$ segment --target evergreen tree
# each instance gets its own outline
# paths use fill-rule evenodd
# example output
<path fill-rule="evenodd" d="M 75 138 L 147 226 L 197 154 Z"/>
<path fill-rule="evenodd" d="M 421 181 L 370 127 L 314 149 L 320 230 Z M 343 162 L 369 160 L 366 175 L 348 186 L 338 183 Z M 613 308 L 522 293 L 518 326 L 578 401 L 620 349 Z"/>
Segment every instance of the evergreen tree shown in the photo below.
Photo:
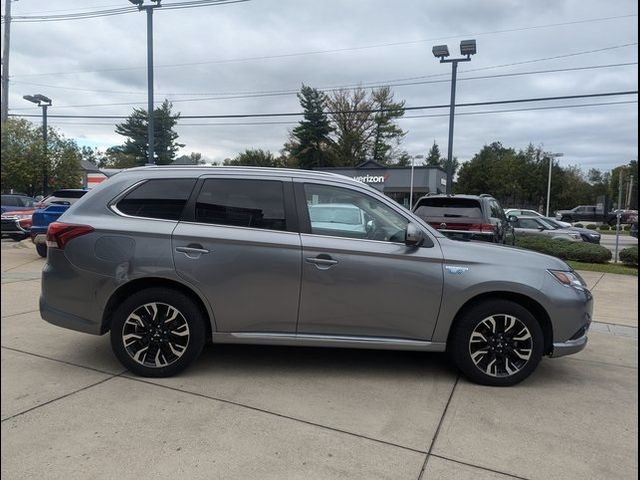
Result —
<path fill-rule="evenodd" d="M 303 120 L 292 130 L 289 143 L 285 145 L 285 150 L 293 157 L 299 168 L 311 169 L 317 167 L 324 167 L 332 164 L 328 150 L 330 142 L 329 134 L 333 131 L 325 110 L 327 98 L 324 93 L 314 88 L 303 85 L 298 95 L 304 113 Z"/>
<path fill-rule="evenodd" d="M 444 163 L 444 159 L 442 158 L 440 150 L 438 145 L 435 140 L 433 144 L 429 151 L 425 160 L 425 164 L 428 166 L 438 166 L 442 167 Z"/>
<path fill-rule="evenodd" d="M 154 108 L 154 149 L 156 157 L 155 164 L 170 164 L 174 159 L 178 150 L 185 145 L 176 142 L 178 135 L 174 128 L 181 114 L 173 114 L 171 101 L 165 100 L 160 107 Z M 123 123 L 116 125 L 115 131 L 126 138 L 124 145 L 117 147 L 112 147 L 112 153 L 134 158 L 137 165 L 144 165 L 147 161 L 148 131 L 147 111 L 136 107 L 133 112 Z"/>

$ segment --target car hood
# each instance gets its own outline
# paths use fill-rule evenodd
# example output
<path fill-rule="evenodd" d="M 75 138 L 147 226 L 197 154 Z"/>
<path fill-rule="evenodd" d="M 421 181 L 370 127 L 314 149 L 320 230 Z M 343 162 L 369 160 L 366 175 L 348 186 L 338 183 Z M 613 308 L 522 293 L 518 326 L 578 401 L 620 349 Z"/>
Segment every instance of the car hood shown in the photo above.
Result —
<path fill-rule="evenodd" d="M 554 269 L 567 271 L 572 269 L 562 260 L 552 256 L 513 246 L 499 245 L 478 241 L 462 241 L 445 238 L 437 238 L 442 248 L 444 262 L 454 264 L 488 264 L 511 267 L 520 266 L 527 268 Z"/>

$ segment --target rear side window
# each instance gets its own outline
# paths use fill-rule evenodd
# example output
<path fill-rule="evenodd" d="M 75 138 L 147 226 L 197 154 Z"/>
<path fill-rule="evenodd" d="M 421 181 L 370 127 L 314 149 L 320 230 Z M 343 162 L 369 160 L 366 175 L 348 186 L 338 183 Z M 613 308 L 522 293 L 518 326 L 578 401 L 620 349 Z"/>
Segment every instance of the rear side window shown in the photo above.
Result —
<path fill-rule="evenodd" d="M 69 198 L 78 199 L 82 197 L 86 192 L 87 191 L 79 190 L 58 190 L 60 191 L 56 191 L 50 196 L 52 197 L 63 198 Z"/>
<path fill-rule="evenodd" d="M 502 208 L 496 200 L 492 200 L 489 202 L 490 210 L 490 215 L 492 218 L 499 219 L 504 219 L 505 217 L 504 212 Z"/>
<path fill-rule="evenodd" d="M 421 219 L 427 219 L 435 217 L 442 218 L 472 218 L 479 219 L 483 217 L 480 202 L 474 199 L 469 199 L 450 197 L 452 198 L 426 198 L 421 200 L 415 212 Z"/>
<path fill-rule="evenodd" d="M 18 198 L 17 197 L 9 196 L 3 196 L 2 199 L 2 205 L 7 206 L 21 206 L 21 205 Z"/>
<path fill-rule="evenodd" d="M 195 179 L 159 179 L 148 181 L 136 188 L 117 203 L 116 208 L 124 214 L 139 217 L 172 220 L 179 220 L 195 183 Z"/>
<path fill-rule="evenodd" d="M 285 213 L 283 184 L 279 181 L 255 180 L 220 179 L 209 179 L 204 182 L 202 189 L 197 198 L 195 209 L 195 221 L 201 223 L 284 231 L 287 227 Z"/>

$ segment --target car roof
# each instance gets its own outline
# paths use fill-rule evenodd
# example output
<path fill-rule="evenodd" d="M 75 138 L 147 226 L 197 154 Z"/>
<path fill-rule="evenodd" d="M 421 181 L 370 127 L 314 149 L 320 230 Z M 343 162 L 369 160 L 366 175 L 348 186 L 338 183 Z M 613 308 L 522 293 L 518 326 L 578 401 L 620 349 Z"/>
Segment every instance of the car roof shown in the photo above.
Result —
<path fill-rule="evenodd" d="M 226 174 L 254 176 L 258 175 L 286 177 L 309 179 L 328 180 L 337 180 L 357 186 L 371 188 L 370 186 L 346 176 L 335 173 L 313 170 L 307 170 L 283 168 L 261 167 L 231 166 L 186 166 L 163 165 L 161 166 L 150 166 L 136 167 L 123 170 L 116 175 L 121 176 L 126 176 L 130 175 L 139 176 L 143 173 L 150 178 L 172 178 L 174 174 L 179 173 L 181 177 L 190 174 L 202 175 L 213 174 Z"/>
<path fill-rule="evenodd" d="M 463 199 L 472 199 L 476 200 L 489 199 L 495 198 L 486 194 L 481 195 L 459 194 L 432 194 L 428 195 L 425 195 L 418 200 L 434 198 L 442 198 Z"/>

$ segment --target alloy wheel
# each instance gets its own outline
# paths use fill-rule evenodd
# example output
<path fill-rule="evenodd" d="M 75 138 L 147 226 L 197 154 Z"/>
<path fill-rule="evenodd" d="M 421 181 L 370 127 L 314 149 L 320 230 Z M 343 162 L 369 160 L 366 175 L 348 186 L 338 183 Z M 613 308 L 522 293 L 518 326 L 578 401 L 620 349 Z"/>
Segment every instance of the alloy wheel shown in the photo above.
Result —
<path fill-rule="evenodd" d="M 493 377 L 509 377 L 522 370 L 529 361 L 533 350 L 533 338 L 531 332 L 523 322 L 514 316 L 506 314 L 494 314 L 479 322 L 473 331 L 469 340 L 469 353 L 474 364 L 482 372 Z"/>
<path fill-rule="evenodd" d="M 183 314 L 177 309 L 169 304 L 158 302 L 144 304 L 137 308 L 128 316 L 123 325 L 122 332 L 122 341 L 128 355 L 136 362 L 146 367 L 157 368 L 167 367 L 179 360 L 186 351 L 189 344 L 190 332 L 188 324 Z"/>

